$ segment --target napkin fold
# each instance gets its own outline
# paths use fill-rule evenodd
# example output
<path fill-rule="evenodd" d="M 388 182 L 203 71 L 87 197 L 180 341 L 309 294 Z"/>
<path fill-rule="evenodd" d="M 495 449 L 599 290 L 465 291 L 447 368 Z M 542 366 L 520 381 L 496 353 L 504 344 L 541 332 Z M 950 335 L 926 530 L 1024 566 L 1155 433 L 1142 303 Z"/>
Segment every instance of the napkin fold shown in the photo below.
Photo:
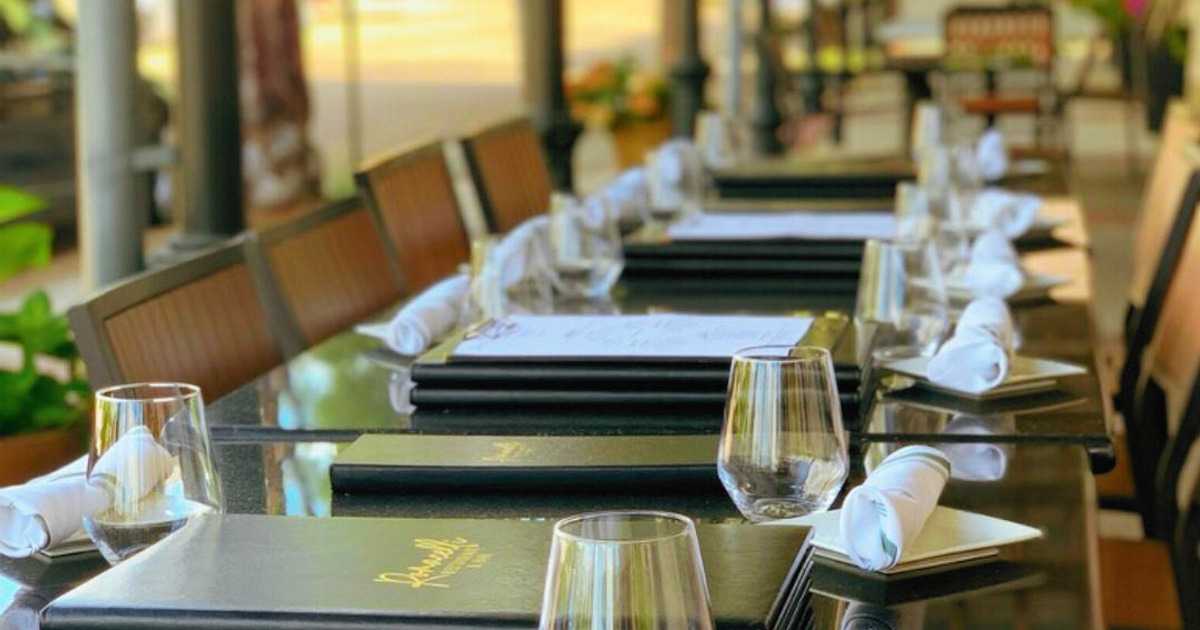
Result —
<path fill-rule="evenodd" d="M 380 324 L 361 324 L 355 328 L 358 333 L 380 338 L 391 349 L 401 355 L 414 356 L 424 352 L 433 342 L 449 333 L 461 320 L 467 307 L 467 300 L 470 282 L 467 274 L 458 274 L 431 286 L 403 307 L 389 322 Z"/>
<path fill-rule="evenodd" d="M 1042 204 L 1041 198 L 1033 194 L 1012 192 L 996 188 L 990 188 L 980 191 L 975 197 L 970 211 L 974 223 L 990 230 L 996 230 L 1009 239 L 1018 238 L 1030 229 L 1036 219 Z"/>
<path fill-rule="evenodd" d="M 1008 167 L 1008 154 L 1004 137 L 1002 132 L 994 128 L 990 128 L 981 135 L 976 144 L 975 153 L 976 166 L 979 174 L 985 181 L 996 181 L 1004 176 Z"/>
<path fill-rule="evenodd" d="M 941 493 L 951 474 L 951 463 L 941 451 L 931 447 L 915 445 L 905 447 L 888 456 L 869 475 L 864 483 L 850 491 L 844 500 L 839 523 L 842 537 L 851 560 L 861 568 L 872 571 L 885 570 L 895 566 L 902 558 L 906 544 L 916 538 L 936 506 Z"/>
<path fill-rule="evenodd" d="M 992 297 L 1007 298 L 1019 291 L 1024 284 L 1025 278 L 1019 262 L 1018 254 L 1008 238 L 996 230 L 989 230 L 977 237 L 972 245 L 966 270 L 966 280 L 974 297 Z"/>
<path fill-rule="evenodd" d="M 978 442 L 974 443 L 945 443 L 937 445 L 951 462 L 952 477 L 958 480 L 988 482 L 1004 479 L 1012 452 L 1012 445 L 992 442 Z M 1014 433 L 1015 418 L 1011 415 L 977 416 L 957 413 L 944 427 L 943 432 L 950 435 L 990 436 Z"/>
<path fill-rule="evenodd" d="M 623 172 L 610 183 L 599 191 L 589 196 L 584 203 L 589 217 L 599 213 L 607 221 L 630 223 L 641 221 L 649 205 L 649 189 L 645 167 L 636 167 Z"/>
<path fill-rule="evenodd" d="M 998 386 L 1007 376 L 1015 343 L 1015 334 L 1011 316 L 1005 303 L 998 298 L 980 298 L 971 302 L 962 313 L 953 336 L 943 344 L 927 364 L 927 376 L 933 383 L 952 389 L 970 393 L 980 393 Z"/>
<path fill-rule="evenodd" d="M 0 554 L 16 558 L 27 557 L 65 541 L 81 530 L 83 519 L 108 509 L 115 502 L 128 503 L 147 494 L 169 476 L 175 468 L 171 454 L 156 441 L 152 433 L 144 427 L 138 426 L 129 430 L 97 461 L 92 473 L 92 483 L 88 483 L 86 471 L 87 457 L 83 457 L 54 472 L 21 485 L 0 489 Z"/>

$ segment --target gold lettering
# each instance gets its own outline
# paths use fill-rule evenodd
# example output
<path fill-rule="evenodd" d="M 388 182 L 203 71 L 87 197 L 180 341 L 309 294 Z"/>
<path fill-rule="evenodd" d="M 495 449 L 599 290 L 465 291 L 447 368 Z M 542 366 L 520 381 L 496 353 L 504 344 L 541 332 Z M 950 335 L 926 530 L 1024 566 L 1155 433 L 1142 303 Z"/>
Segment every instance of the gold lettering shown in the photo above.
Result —
<path fill-rule="evenodd" d="M 456 537 L 444 539 L 421 538 L 413 541 L 414 548 L 426 552 L 419 562 L 400 571 L 383 572 L 377 575 L 374 582 L 409 586 L 413 588 L 450 588 L 447 580 L 465 568 L 478 568 L 486 564 L 491 555 L 481 553 L 480 546 L 465 538 Z"/>
<path fill-rule="evenodd" d="M 520 441 L 511 440 L 492 442 L 497 451 L 482 458 L 483 461 L 498 462 L 506 462 L 520 459 L 528 455 L 531 449 L 527 444 Z"/>

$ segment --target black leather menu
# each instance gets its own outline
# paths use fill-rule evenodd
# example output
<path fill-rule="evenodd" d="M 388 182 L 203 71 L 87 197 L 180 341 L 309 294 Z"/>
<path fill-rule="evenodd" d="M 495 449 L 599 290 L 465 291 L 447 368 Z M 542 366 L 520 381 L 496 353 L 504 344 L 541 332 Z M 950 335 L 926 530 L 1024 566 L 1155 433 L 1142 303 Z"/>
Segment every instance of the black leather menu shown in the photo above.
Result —
<path fill-rule="evenodd" d="M 312 518 L 206 514 L 151 548 L 53 601 L 42 613 L 42 626 L 49 630 L 205 630 L 239 628 L 333 629 L 532 628 L 537 626 L 553 526 L 551 522 L 435 519 Z M 764 628 L 767 619 L 793 602 L 807 601 L 807 582 L 799 579 L 807 565 L 802 561 L 809 533 L 806 528 L 700 524 L 697 528 L 716 624 L 723 629 Z"/>
<path fill-rule="evenodd" d="M 330 471 L 333 490 L 344 493 L 402 491 L 406 493 L 426 491 L 527 490 L 554 489 L 562 490 L 643 488 L 696 489 L 720 489 L 716 468 L 718 435 L 626 436 L 541 436 L 372 434 L 362 436 L 335 458 Z"/>

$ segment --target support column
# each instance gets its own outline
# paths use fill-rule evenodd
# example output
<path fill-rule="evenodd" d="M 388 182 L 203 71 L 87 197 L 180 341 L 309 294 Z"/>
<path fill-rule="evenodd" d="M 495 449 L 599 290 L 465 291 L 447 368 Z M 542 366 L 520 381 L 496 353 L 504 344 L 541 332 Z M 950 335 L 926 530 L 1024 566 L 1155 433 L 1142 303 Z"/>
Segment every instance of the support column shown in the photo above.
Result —
<path fill-rule="evenodd" d="M 741 102 L 742 78 L 741 73 L 743 24 L 741 0 L 728 0 L 728 47 L 727 51 L 728 73 L 725 82 L 725 115 L 732 119 L 738 119 L 741 113 Z"/>
<path fill-rule="evenodd" d="M 763 155 L 773 155 L 782 153 L 783 146 L 778 136 L 778 132 L 783 120 L 778 108 L 777 97 L 777 70 L 772 49 L 770 0 L 760 0 L 760 28 L 755 40 L 758 59 L 756 78 L 756 97 L 752 123 L 754 130 L 754 148 L 757 153 Z"/>
<path fill-rule="evenodd" d="M 582 126 L 570 117 L 564 90 L 564 71 L 563 0 L 523 0 L 519 2 L 522 32 L 522 47 L 525 75 L 526 98 L 533 123 L 540 133 L 556 189 L 573 192 L 571 156 L 574 144 L 582 130 Z"/>
<path fill-rule="evenodd" d="M 180 166 L 176 188 L 176 202 L 180 211 L 182 231 L 173 245 L 177 249 L 191 249 L 206 246 L 238 233 L 244 228 L 241 129 L 238 86 L 238 44 L 235 0 L 177 0 L 177 12 L 179 59 L 179 127 Z"/>
<path fill-rule="evenodd" d="M 698 0 L 679 0 L 682 4 L 680 47 L 676 61 L 670 72 L 673 84 L 672 99 L 672 130 L 674 136 L 691 138 L 694 134 L 695 120 L 697 115 L 704 107 L 704 84 L 711 70 L 699 53 L 699 33 Z"/>
<path fill-rule="evenodd" d="M 77 97 L 77 166 L 79 186 L 80 243 L 82 254 L 82 280 L 87 289 L 94 290 L 141 270 L 143 266 L 142 236 L 148 212 L 147 186 L 141 186 L 133 164 L 133 153 L 136 146 L 137 79 L 135 43 L 137 39 L 136 15 L 133 0 L 89 0 L 78 5 L 75 89 Z"/>

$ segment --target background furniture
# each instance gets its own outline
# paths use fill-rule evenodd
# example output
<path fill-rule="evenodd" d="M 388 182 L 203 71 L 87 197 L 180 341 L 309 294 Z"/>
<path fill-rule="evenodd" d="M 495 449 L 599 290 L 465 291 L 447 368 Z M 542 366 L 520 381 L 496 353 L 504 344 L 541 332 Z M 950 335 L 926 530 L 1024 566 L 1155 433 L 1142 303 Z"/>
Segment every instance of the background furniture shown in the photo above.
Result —
<path fill-rule="evenodd" d="M 469 166 L 490 231 L 498 233 L 507 232 L 525 220 L 549 210 L 552 186 L 543 149 L 534 130 L 526 118 L 518 118 L 491 126 L 462 139 Z"/>

